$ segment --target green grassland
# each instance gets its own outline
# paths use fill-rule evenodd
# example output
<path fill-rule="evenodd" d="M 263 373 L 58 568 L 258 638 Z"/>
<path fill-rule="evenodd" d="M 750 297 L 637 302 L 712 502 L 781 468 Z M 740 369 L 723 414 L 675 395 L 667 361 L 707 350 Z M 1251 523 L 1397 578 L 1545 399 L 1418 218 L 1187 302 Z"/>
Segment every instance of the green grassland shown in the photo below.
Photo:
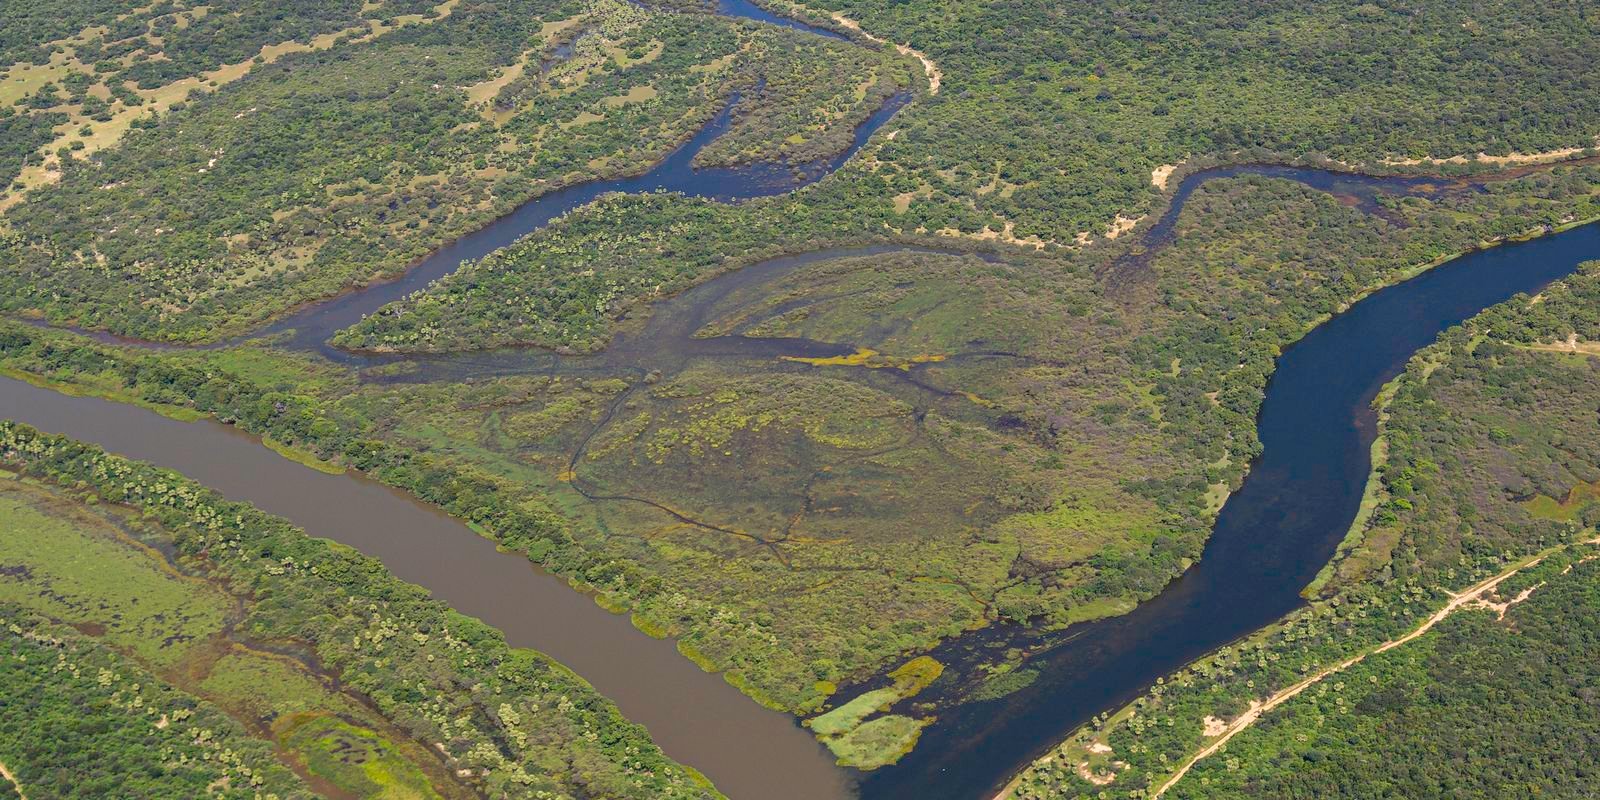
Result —
<path fill-rule="evenodd" d="M 1084 728 L 1018 779 L 1013 796 L 1027 800 L 1148 792 L 1212 737 L 1204 729 L 1242 714 L 1250 704 L 1314 672 L 1414 628 L 1455 592 L 1552 547 L 1593 540 L 1600 513 L 1591 489 L 1600 472 L 1593 413 L 1600 396 L 1600 374 L 1595 357 L 1540 349 L 1574 335 L 1583 343 L 1600 339 L 1600 264 L 1593 263 L 1533 301 L 1523 296 L 1484 312 L 1419 356 L 1387 392 L 1374 511 L 1337 557 L 1311 606 L 1243 642 L 1223 648 L 1170 677 L 1128 707 Z M 1567 758 L 1593 741 L 1594 607 L 1600 586 L 1592 545 L 1558 550 L 1498 586 L 1487 600 L 1510 607 L 1462 610 L 1419 638 L 1336 673 L 1263 717 L 1174 785 L 1169 797 L 1418 796 L 1491 797 L 1507 790 L 1527 796 L 1582 797 L 1589 791 L 1586 766 Z"/>
<path fill-rule="evenodd" d="M 889 672 L 890 685 L 864 693 L 826 713 L 808 720 L 806 724 L 838 757 L 838 764 L 865 769 L 870 769 L 893 763 L 915 746 L 922 728 L 934 721 L 932 717 L 914 718 L 905 715 L 887 713 L 894 704 L 915 696 L 941 676 L 944 666 L 929 656 L 920 656 Z"/>
<path fill-rule="evenodd" d="M 62 501 L 41 512 L 51 498 L 12 481 L 0 489 L 0 523 L 8 532 L 0 548 L 0 560 L 26 577 L 0 584 L 0 599 L 68 624 L 101 629 L 100 638 L 130 653 L 149 668 L 158 670 L 176 668 L 193 648 L 220 633 L 231 610 L 231 598 L 210 583 L 186 579 L 153 553 L 139 558 L 140 543 L 122 536 L 105 521 Z"/>
<path fill-rule="evenodd" d="M 716 797 L 697 776 L 663 758 L 646 737 L 575 676 L 535 653 L 507 649 L 498 634 L 457 615 L 382 572 L 375 562 L 305 534 L 243 505 L 227 503 L 181 477 L 7 423 L 1 429 L 6 471 L 0 487 L 0 607 L 32 626 L 71 625 L 73 642 L 144 676 L 106 701 L 104 724 L 126 731 L 128 747 L 105 739 L 59 744 L 61 721 L 43 711 L 0 740 L 0 756 L 26 787 L 47 785 L 78 759 L 127 753 L 97 769 L 109 779 L 138 780 L 118 771 L 138 769 L 175 781 L 195 780 L 203 771 L 136 748 L 191 714 L 135 698 L 141 685 L 226 721 L 214 744 L 205 733 L 195 744 L 224 749 L 217 765 L 244 787 L 253 773 L 297 789 L 287 793 L 369 798 L 570 797 L 599 789 L 614 797 Z M 26 697 L 26 676 L 18 672 L 0 685 L 0 694 Z M 14 626 L 15 644 L 42 639 Z M 581 778 L 557 765 L 585 762 Z M 99 687 L 124 679 L 103 670 Z M 49 745 L 29 740 L 28 730 L 53 739 Z M 471 697 L 456 687 L 476 685 Z"/>
<path fill-rule="evenodd" d="M 250 736 L 245 727 L 209 702 L 174 687 L 104 642 L 9 603 L 0 603 L 0 698 L 5 698 L 7 713 L 0 717 L 0 760 L 16 778 L 16 787 L 7 781 L 0 788 L 0 797 L 58 798 L 87 800 L 111 796 L 255 798 L 276 797 L 286 800 L 319 797 L 315 791 L 277 760 L 270 745 Z"/>

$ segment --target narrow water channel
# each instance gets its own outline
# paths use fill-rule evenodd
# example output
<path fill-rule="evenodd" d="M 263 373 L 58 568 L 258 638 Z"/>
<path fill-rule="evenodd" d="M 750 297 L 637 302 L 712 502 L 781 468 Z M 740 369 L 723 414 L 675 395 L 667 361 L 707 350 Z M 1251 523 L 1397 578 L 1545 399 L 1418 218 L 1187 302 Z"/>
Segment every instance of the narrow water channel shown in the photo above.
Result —
<path fill-rule="evenodd" d="M 396 280 L 378 284 L 323 302 L 315 303 L 276 322 L 256 336 L 293 331 L 288 346 L 319 350 L 327 357 L 345 362 L 357 357 L 328 347 L 325 341 L 337 331 L 359 322 L 363 317 L 457 270 L 465 262 L 477 260 L 545 226 L 551 221 L 606 194 L 665 191 L 729 202 L 778 195 L 803 187 L 835 171 L 866 144 L 870 137 L 910 101 L 910 94 L 900 93 L 893 95 L 855 130 L 852 144 L 842 153 L 818 162 L 800 165 L 764 163 L 733 167 L 695 168 L 692 163 L 701 150 L 727 130 L 738 98 L 733 98 L 708 124 L 649 171 L 639 176 L 579 184 L 541 195 L 481 229 L 460 238 L 428 255 Z"/>
<path fill-rule="evenodd" d="M 232 499 L 247 501 L 290 520 L 314 535 L 339 541 L 380 559 L 396 576 L 427 588 L 436 598 L 503 631 L 511 645 L 538 649 L 576 671 L 616 704 L 630 720 L 644 725 L 668 755 L 703 772 L 729 797 L 808 800 L 849 797 L 849 777 L 834 766 L 832 757 L 789 716 L 761 708 L 715 674 L 705 673 L 677 652 L 673 642 L 644 636 L 626 618 L 605 611 L 557 577 L 536 569 L 523 555 L 497 552 L 493 544 L 433 507 L 362 477 L 319 473 L 277 456 L 253 437 L 217 422 L 181 423 L 137 407 L 90 398 L 68 397 L 12 379 L 0 379 L 0 416 L 98 444 L 111 451 L 180 471 Z M 726 168 L 696 168 L 692 163 L 701 150 L 729 128 L 737 94 L 701 130 L 642 175 L 573 185 L 535 198 L 504 217 L 429 254 L 399 278 L 309 306 L 254 335 L 291 332 L 285 346 L 314 350 L 343 363 L 364 359 L 326 346 L 327 337 L 366 315 L 608 193 L 674 192 L 728 202 L 792 192 L 837 170 L 912 98 L 908 92 L 893 95 L 858 127 L 847 150 L 811 164 L 768 163 Z M 774 15 L 745 0 L 721 0 L 716 12 L 842 40 L 840 33 Z"/>
<path fill-rule="evenodd" d="M 577 671 L 650 733 L 669 755 L 702 771 L 735 800 L 826 800 L 860 794 L 867 799 L 985 798 L 1021 766 L 1093 715 L 1137 695 L 1157 677 L 1288 612 L 1300 603 L 1298 593 L 1331 555 L 1360 501 L 1374 429 L 1369 403 L 1377 389 L 1443 329 L 1520 291 L 1534 291 L 1600 254 L 1600 228 L 1593 225 L 1534 241 L 1476 253 L 1369 297 L 1286 351 L 1269 386 L 1259 425 L 1264 453 L 1223 511 L 1202 560 L 1158 597 L 1126 616 L 1081 626 L 1064 642 L 1031 662 L 1044 673 L 1033 685 L 1004 699 L 949 708 L 901 763 L 863 776 L 838 770 L 827 753 L 789 717 L 766 710 L 676 653 L 672 642 L 651 639 L 518 555 L 497 552 L 491 543 L 437 510 L 366 479 L 318 473 L 268 452 L 254 438 L 219 423 L 179 423 L 138 407 L 58 394 L 0 377 L 0 415 L 181 471 L 227 495 L 290 519 L 314 534 L 343 542 L 382 560 L 394 573 L 505 632 L 510 643 L 542 650 Z M 607 192 L 674 191 L 729 201 L 790 191 L 838 168 L 910 99 L 899 94 L 858 128 L 851 148 L 831 159 L 795 170 L 791 164 L 696 171 L 692 158 L 729 125 L 731 106 L 655 168 L 638 177 L 579 185 L 545 195 L 427 257 L 400 279 L 311 306 L 269 327 L 265 333 L 293 332 L 286 343 L 352 365 L 373 360 L 326 347 L 330 334 Z M 1376 193 L 1434 193 L 1439 180 L 1385 179 L 1283 167 L 1251 166 L 1215 170 L 1186 178 L 1169 210 L 1146 236 L 1147 247 L 1161 246 L 1189 193 L 1205 180 L 1248 172 L 1289 178 L 1368 201 Z M 421 358 L 426 380 L 554 364 L 551 354 L 523 352 Z M 641 335 L 681 339 L 683 359 L 743 354 L 775 344 L 732 337 L 696 341 L 674 316 L 662 312 Z M 772 277 L 832 255 L 883 252 L 877 248 L 779 259 L 713 280 L 685 295 L 715 295 L 733 284 Z M 667 343 L 635 339 L 589 360 L 608 369 L 628 367 Z M 723 13 L 835 35 L 765 13 L 744 0 L 721 0 Z M 965 636 L 934 653 L 949 662 L 1013 630 Z"/>
<path fill-rule="evenodd" d="M 705 772 L 732 798 L 955 798 L 985 798 L 1022 766 L 1094 714 L 1131 699 L 1158 677 L 1297 608 L 1300 590 L 1326 562 L 1353 517 L 1364 485 L 1375 424 L 1369 401 L 1414 353 L 1450 326 L 1519 292 L 1534 292 L 1600 254 L 1600 226 L 1590 225 L 1540 239 L 1475 253 L 1368 297 L 1286 350 L 1269 385 L 1259 422 L 1264 451 L 1240 490 L 1227 502 L 1200 562 L 1159 596 L 1128 615 L 1076 627 L 1068 641 L 1031 660 L 1044 673 L 1032 686 L 1000 700 L 945 708 L 914 751 L 897 765 L 864 775 L 845 773 L 790 717 L 762 709 L 717 677 L 698 670 L 667 641 L 652 640 L 517 555 L 496 552 L 492 544 L 432 507 L 360 477 L 326 475 L 279 457 L 242 432 L 214 422 L 181 423 L 134 406 L 56 393 L 0 377 L 0 415 L 99 444 L 110 450 L 182 471 L 224 493 L 295 521 L 311 533 L 340 541 L 379 558 L 400 577 L 428 588 L 436 597 L 505 631 L 512 644 L 540 649 L 576 670 L 650 731 L 668 754 Z M 869 255 L 889 248 L 867 248 L 780 259 L 717 278 L 678 299 L 686 309 L 699 309 L 734 286 L 750 286 L 829 256 Z M 632 349 L 665 347 L 694 330 L 698 316 L 663 313 L 642 333 L 664 341 L 619 342 L 608 369 L 624 366 Z M 933 653 L 951 664 L 1013 630 L 996 629 L 953 641 Z M 681 353 L 685 359 L 720 355 L 714 340 L 696 340 L 705 351 Z M 516 361 L 547 356 L 524 352 L 490 370 L 517 369 Z M 446 356 L 433 379 L 450 379 Z"/>

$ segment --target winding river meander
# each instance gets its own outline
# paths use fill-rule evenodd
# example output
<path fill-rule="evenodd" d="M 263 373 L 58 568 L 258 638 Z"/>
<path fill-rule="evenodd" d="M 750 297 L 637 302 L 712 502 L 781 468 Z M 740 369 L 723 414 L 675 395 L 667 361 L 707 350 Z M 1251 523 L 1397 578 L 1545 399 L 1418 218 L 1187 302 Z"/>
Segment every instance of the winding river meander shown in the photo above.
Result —
<path fill-rule="evenodd" d="M 1532 241 L 1474 253 L 1372 295 L 1318 328 L 1283 354 L 1258 420 L 1264 453 L 1223 510 L 1201 560 L 1161 595 L 1127 615 L 1081 626 L 1032 660 L 1044 674 L 1026 689 L 999 700 L 945 708 L 914 751 L 897 765 L 864 775 L 845 773 L 793 718 L 761 708 L 715 675 L 700 671 L 667 641 L 651 639 L 517 554 L 497 552 L 492 543 L 430 506 L 356 475 L 326 475 L 279 457 L 242 432 L 216 422 L 183 423 L 131 405 L 62 395 L 13 379 L 0 379 L 0 415 L 98 444 L 109 450 L 180 470 L 220 491 L 379 558 L 398 576 L 428 588 L 437 598 L 504 631 L 511 644 L 541 649 L 575 670 L 650 732 L 669 755 L 702 771 L 732 798 L 770 800 L 833 798 L 979 798 L 1090 716 L 1131 698 L 1167 671 L 1274 620 L 1300 604 L 1299 591 L 1328 559 L 1356 511 L 1366 477 L 1375 421 L 1368 405 L 1379 387 L 1444 329 L 1518 292 L 1533 292 L 1600 254 L 1600 227 L 1590 225 Z M 347 364 L 383 359 L 335 351 L 323 344 L 331 332 L 606 193 L 665 190 L 729 200 L 787 192 L 836 169 L 909 100 L 901 94 L 859 128 L 851 149 L 795 178 L 785 165 L 695 171 L 692 157 L 727 127 L 727 110 L 645 176 L 580 185 L 546 195 L 430 256 L 401 278 L 305 308 L 263 332 L 292 332 L 279 346 L 313 349 Z M 876 245 L 773 259 L 721 276 L 661 305 L 642 332 L 589 359 L 569 359 L 571 368 L 659 365 L 662 352 L 683 360 L 768 354 L 837 354 L 850 348 L 810 341 L 691 337 L 707 307 L 736 288 L 749 288 L 824 259 L 909 249 Z M 1348 196 L 1436 191 L 1435 180 L 1367 177 L 1287 167 L 1246 165 L 1190 174 L 1177 189 L 1168 211 L 1146 234 L 1149 246 L 1160 245 L 1193 188 L 1207 180 L 1245 173 L 1275 175 Z M 474 373 L 548 369 L 561 360 L 551 354 L 523 351 L 454 362 L 447 356 L 430 359 L 429 379 L 452 379 L 464 368 Z M 979 633 L 945 644 L 934 655 L 957 662 L 992 635 L 1017 636 L 1017 631 Z M 803 24 L 777 19 L 740 0 L 725 0 L 722 12 L 804 28 Z"/>

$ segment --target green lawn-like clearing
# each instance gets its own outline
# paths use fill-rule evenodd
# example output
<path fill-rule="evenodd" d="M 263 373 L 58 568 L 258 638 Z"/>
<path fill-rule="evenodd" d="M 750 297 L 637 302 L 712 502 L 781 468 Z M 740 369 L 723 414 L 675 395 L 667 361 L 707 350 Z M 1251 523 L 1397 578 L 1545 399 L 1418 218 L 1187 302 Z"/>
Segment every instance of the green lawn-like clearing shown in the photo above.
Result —
<path fill-rule="evenodd" d="M 192 647 L 220 632 L 231 609 L 231 598 L 211 584 L 176 573 L 160 556 L 147 551 L 104 520 L 74 508 L 70 501 L 13 479 L 0 481 L 0 561 L 0 600 L 19 604 L 66 623 L 104 630 L 105 640 L 132 652 L 154 669 L 176 665 Z"/>

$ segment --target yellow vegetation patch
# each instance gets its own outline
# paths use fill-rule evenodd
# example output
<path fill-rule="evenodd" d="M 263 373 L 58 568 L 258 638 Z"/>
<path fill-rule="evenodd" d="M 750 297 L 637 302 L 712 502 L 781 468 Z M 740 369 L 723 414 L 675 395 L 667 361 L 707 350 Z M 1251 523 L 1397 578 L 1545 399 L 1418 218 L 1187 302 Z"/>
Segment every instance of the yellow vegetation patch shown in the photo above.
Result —
<path fill-rule="evenodd" d="M 585 110 L 572 119 L 558 123 L 559 128 L 567 130 L 596 122 L 604 121 L 605 117 Z M 596 166 L 603 163 L 605 159 L 601 158 L 590 162 L 590 166 Z"/>
<path fill-rule="evenodd" d="M 657 97 L 659 93 L 657 89 L 650 85 L 639 85 L 631 88 L 625 94 L 603 98 L 600 102 L 607 107 L 616 108 L 629 104 L 643 102 Z"/>
<path fill-rule="evenodd" d="M 1519 504 L 1532 517 L 1562 521 L 1575 521 L 1583 507 L 1594 501 L 1600 501 L 1600 482 L 1592 484 L 1580 483 L 1573 487 L 1564 499 L 1557 499 L 1541 494 Z"/>
<path fill-rule="evenodd" d="M 781 356 L 781 360 L 818 366 L 859 366 L 871 369 L 893 368 L 909 371 L 915 364 L 930 363 L 943 361 L 948 357 L 941 354 L 923 354 L 906 357 L 887 356 L 871 348 L 860 347 L 853 353 L 839 356 L 817 357 Z"/>
<path fill-rule="evenodd" d="M 636 59 L 630 59 L 626 51 L 616 44 L 608 43 L 605 47 L 605 51 L 619 67 L 626 68 L 636 65 L 649 63 L 657 59 L 663 54 L 665 46 L 661 40 L 652 40 L 649 47 L 643 55 Z"/>
<path fill-rule="evenodd" d="M 465 88 L 468 106 L 477 109 L 486 120 L 498 124 L 502 123 L 510 114 L 496 113 L 490 104 L 503 88 L 522 77 L 527 69 L 556 38 L 560 34 L 581 23 L 585 18 L 579 15 L 567 19 L 544 23 L 539 35 L 542 44 L 538 47 L 528 49 L 512 64 L 504 68 L 499 75 Z"/>

